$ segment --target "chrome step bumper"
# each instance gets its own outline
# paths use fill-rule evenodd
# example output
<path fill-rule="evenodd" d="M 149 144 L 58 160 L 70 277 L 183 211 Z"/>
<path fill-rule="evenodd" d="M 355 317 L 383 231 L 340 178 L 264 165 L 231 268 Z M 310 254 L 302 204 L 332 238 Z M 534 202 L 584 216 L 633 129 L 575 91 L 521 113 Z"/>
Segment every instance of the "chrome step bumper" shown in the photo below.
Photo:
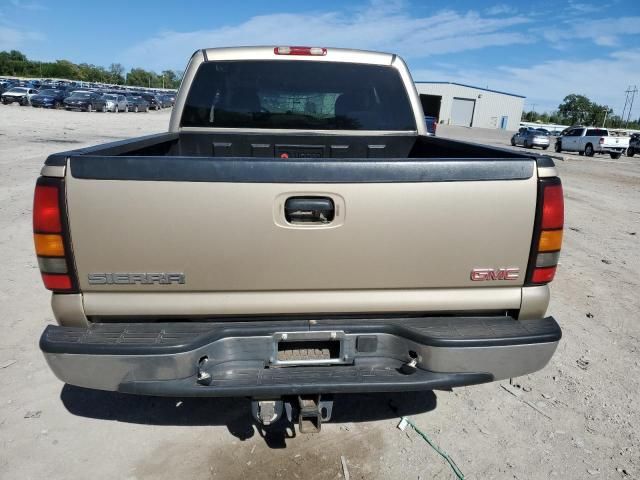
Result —
<path fill-rule="evenodd" d="M 445 389 L 523 375 L 543 368 L 552 356 L 561 337 L 561 330 L 553 318 L 521 321 L 503 316 L 499 317 L 436 317 L 294 320 L 281 320 L 151 323 L 103 323 L 84 328 L 48 326 L 41 336 L 40 346 L 52 370 L 64 382 L 83 387 L 132 393 L 167 396 L 275 396 L 295 394 L 377 392 Z M 286 332 L 290 338 L 303 339 L 333 338 L 340 342 L 339 355 L 330 360 L 278 363 L 278 343 Z M 405 368 L 413 360 L 414 368 Z"/>

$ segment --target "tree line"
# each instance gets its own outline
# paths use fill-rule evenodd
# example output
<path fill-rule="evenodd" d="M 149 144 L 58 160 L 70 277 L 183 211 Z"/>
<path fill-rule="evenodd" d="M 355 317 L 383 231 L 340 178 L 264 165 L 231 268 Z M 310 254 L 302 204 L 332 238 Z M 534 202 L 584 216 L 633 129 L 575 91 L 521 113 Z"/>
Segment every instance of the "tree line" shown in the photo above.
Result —
<path fill-rule="evenodd" d="M 556 111 L 549 113 L 544 112 L 540 113 L 533 111 L 527 111 L 522 113 L 522 121 L 569 125 L 577 125 L 575 124 L 598 126 L 605 126 L 611 128 L 619 128 L 640 129 L 640 119 L 631 120 L 628 122 L 619 115 L 614 115 L 612 109 L 605 105 L 601 105 L 594 102 L 584 95 L 571 94 L 566 96 Z"/>
<path fill-rule="evenodd" d="M 132 68 L 128 73 L 120 63 L 113 63 L 107 68 L 91 64 L 84 63 L 76 64 L 67 60 L 57 60 L 53 62 L 41 62 L 28 59 L 26 55 L 16 50 L 0 51 L 0 76 L 9 76 L 39 78 L 55 78 L 91 82 L 98 82 L 112 84 L 137 86 L 155 88 L 178 88 L 182 75 L 180 71 L 166 70 L 158 73 L 140 68 Z"/>

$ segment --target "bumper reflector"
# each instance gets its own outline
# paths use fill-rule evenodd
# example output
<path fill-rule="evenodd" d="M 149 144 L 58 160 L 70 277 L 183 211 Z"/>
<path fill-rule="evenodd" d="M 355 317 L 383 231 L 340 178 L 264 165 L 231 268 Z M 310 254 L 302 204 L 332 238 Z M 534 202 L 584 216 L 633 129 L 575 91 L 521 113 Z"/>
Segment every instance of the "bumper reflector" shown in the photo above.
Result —
<path fill-rule="evenodd" d="M 60 257 L 64 256 L 64 248 L 62 236 L 58 234 L 36 234 L 34 236 L 35 249 L 38 256 L 43 256 Z"/>

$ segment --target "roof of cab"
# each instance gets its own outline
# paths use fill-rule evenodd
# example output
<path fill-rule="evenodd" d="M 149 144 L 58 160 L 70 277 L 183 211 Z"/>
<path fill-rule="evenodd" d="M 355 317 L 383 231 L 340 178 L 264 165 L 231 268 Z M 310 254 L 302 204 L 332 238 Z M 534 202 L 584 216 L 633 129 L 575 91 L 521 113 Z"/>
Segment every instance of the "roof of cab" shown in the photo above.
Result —
<path fill-rule="evenodd" d="M 396 56 L 395 54 L 362 50 L 335 48 L 326 47 L 326 55 L 291 55 L 275 54 L 274 49 L 280 46 L 251 46 L 247 47 L 206 48 L 202 50 L 205 61 L 257 60 L 290 60 L 346 62 L 353 63 L 361 63 L 383 65 L 391 65 Z"/>

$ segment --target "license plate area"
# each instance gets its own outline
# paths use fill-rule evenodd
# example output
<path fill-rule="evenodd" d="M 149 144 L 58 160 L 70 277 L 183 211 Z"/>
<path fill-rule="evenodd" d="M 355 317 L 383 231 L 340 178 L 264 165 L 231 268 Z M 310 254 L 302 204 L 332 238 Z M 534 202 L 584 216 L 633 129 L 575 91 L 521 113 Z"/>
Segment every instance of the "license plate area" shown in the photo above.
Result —
<path fill-rule="evenodd" d="M 343 331 L 329 331 L 327 332 L 285 332 L 273 334 L 273 353 L 270 359 L 270 364 L 278 366 L 321 365 L 351 363 L 351 359 L 345 354 L 345 336 Z"/>

